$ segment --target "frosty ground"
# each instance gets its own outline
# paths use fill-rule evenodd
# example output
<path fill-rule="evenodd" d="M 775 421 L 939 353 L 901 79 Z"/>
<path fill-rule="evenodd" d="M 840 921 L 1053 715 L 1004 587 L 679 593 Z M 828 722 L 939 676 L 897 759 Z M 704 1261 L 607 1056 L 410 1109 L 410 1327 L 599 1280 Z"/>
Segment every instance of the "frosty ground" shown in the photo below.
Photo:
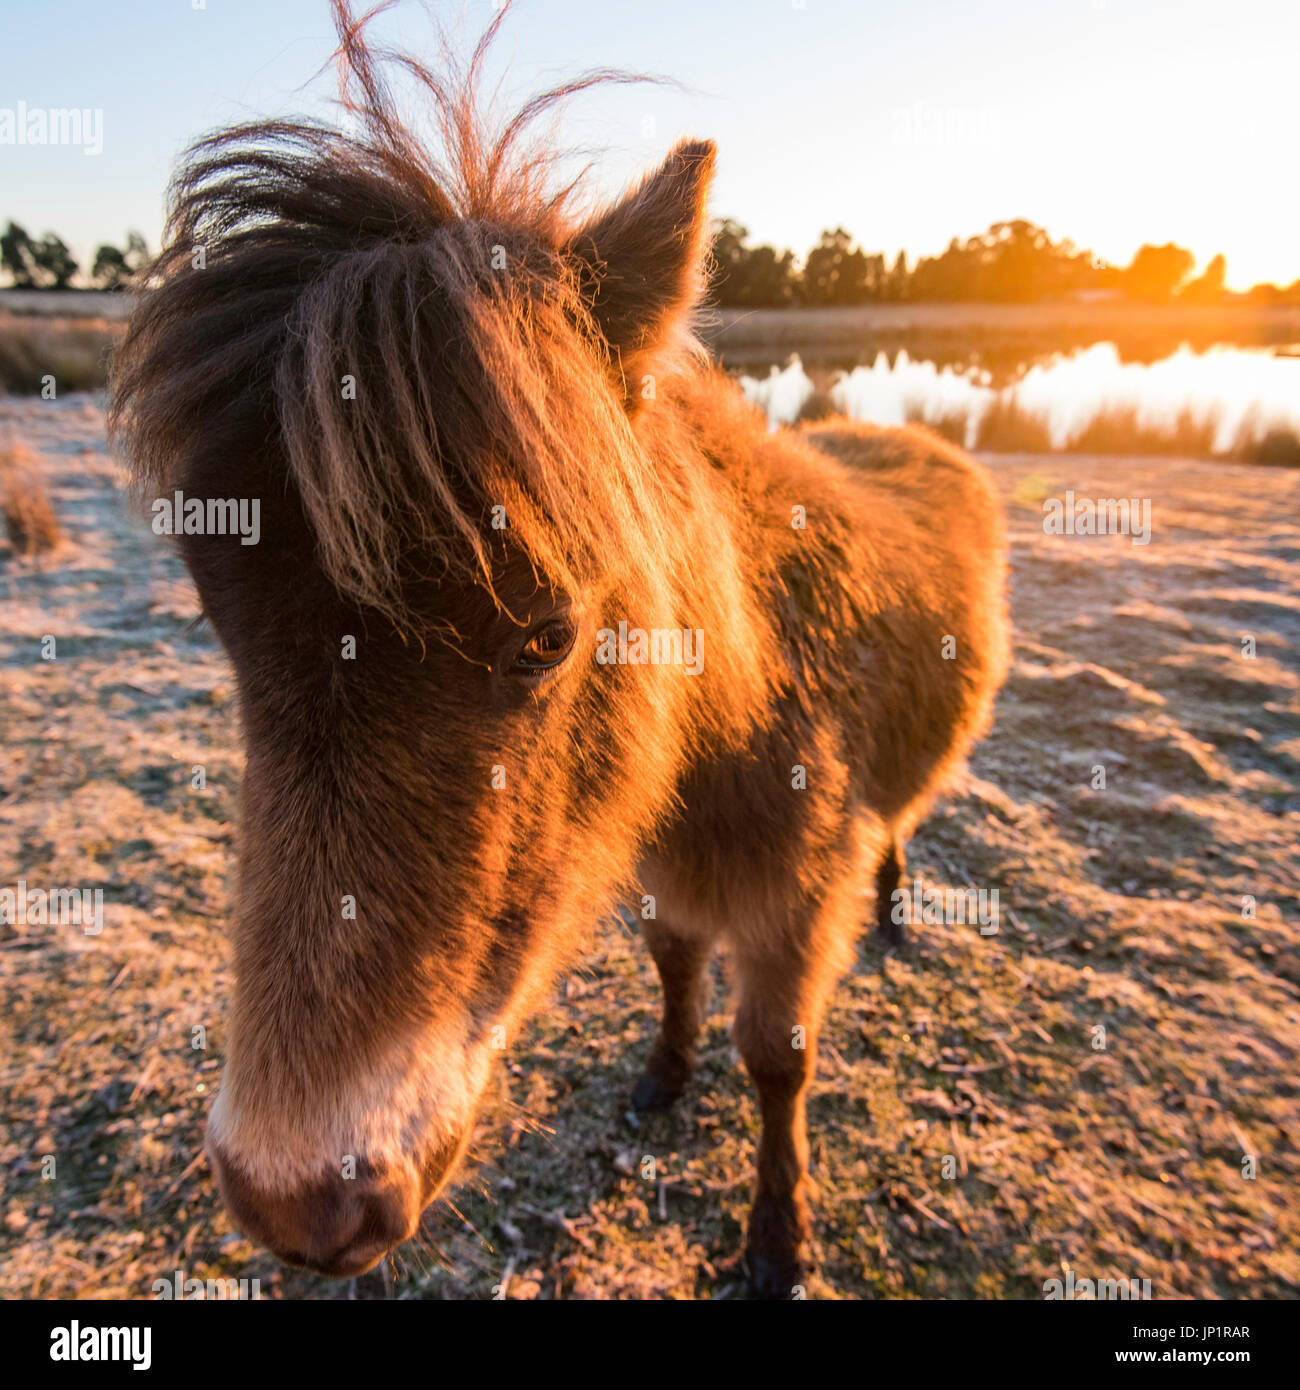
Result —
<path fill-rule="evenodd" d="M 913 840 L 909 868 L 930 885 L 998 890 L 999 931 L 923 921 L 901 951 L 867 935 L 831 1011 L 808 1113 L 816 1183 L 814 1297 L 1042 1297 L 1048 1279 L 1150 1279 L 1154 1297 L 1295 1297 L 1300 1287 L 1300 1098 L 1300 472 L 1193 460 L 1009 455 L 986 457 L 1007 503 L 1012 546 L 1015 665 L 968 775 Z M 464 1179 L 384 1272 L 348 1286 L 285 1268 L 237 1235 L 217 1202 L 201 1145 L 204 1117 L 218 1083 L 231 978 L 225 937 L 241 759 L 233 682 L 176 557 L 123 502 L 96 396 L 0 401 L 0 440 L 32 449 L 68 539 L 40 568 L 0 550 L 0 882 L 103 888 L 106 928 L 0 926 L 0 1297 L 148 1297 L 155 1280 L 258 1278 L 262 1297 L 742 1297 L 740 1251 L 757 1126 L 757 1101 L 730 1048 L 724 960 L 697 1081 L 672 1115 L 635 1118 L 627 1100 L 656 1023 L 659 989 L 638 936 L 621 922 L 594 923 L 584 962 L 497 1070 Z M 1151 498 L 1152 539 L 1044 534 L 1043 500 L 1076 496 Z"/>

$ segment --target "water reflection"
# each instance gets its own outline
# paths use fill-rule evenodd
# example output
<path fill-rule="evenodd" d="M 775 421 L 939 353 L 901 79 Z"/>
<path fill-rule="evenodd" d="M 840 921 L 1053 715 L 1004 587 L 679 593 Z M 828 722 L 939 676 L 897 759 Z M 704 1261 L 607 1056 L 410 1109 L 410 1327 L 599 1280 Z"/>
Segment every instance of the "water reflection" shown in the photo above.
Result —
<path fill-rule="evenodd" d="M 1185 346 L 1156 362 L 1125 361 L 1113 343 L 1107 342 L 1024 366 L 1012 384 L 1000 385 L 985 368 L 957 368 L 911 357 L 902 349 L 891 360 L 882 350 L 872 363 L 844 372 L 808 374 L 796 356 L 765 378 L 740 377 L 746 395 L 765 410 L 772 428 L 807 414 L 841 413 L 890 426 L 918 420 L 971 447 L 1166 449 L 1254 457 L 1254 451 L 1291 440 L 1300 451 L 1300 356 L 1293 350 L 1267 350 L 1220 346 L 1199 353 Z"/>

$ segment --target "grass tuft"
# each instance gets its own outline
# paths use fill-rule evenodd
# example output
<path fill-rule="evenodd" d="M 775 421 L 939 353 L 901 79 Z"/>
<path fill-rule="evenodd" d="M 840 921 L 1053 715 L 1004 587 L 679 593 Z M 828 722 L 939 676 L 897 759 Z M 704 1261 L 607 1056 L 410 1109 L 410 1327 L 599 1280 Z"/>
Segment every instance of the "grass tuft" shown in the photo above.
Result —
<path fill-rule="evenodd" d="M 28 559 L 57 549 L 62 539 L 57 517 L 44 486 L 36 472 L 34 456 L 21 446 L 12 446 L 0 451 L 0 509 L 3 513 L 7 537 L 15 553 Z"/>

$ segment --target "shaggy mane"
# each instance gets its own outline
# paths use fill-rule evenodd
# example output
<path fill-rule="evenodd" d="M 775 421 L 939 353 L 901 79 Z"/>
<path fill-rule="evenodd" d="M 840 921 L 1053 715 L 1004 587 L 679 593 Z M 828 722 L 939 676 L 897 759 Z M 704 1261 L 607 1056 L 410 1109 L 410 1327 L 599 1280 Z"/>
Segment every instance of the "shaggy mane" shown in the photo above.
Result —
<path fill-rule="evenodd" d="M 405 566 L 414 552 L 491 585 L 495 559 L 483 537 L 492 507 L 504 507 L 508 536 L 554 584 L 573 582 L 620 538 L 643 547 L 657 529 L 656 482 L 631 443 L 629 420 L 610 392 L 592 392 L 592 363 L 608 365 L 609 349 L 591 315 L 592 288 L 573 247 L 580 228 L 570 210 L 578 180 L 554 187 L 559 152 L 529 138 L 536 121 L 566 97 L 599 83 L 645 80 L 626 73 L 597 70 L 533 98 L 501 124 L 489 121 L 478 98 L 485 58 L 509 7 L 496 15 L 465 65 L 443 34 L 439 74 L 409 56 L 367 45 L 362 30 L 386 5 L 355 19 L 346 0 L 333 0 L 341 104 L 356 128 L 352 133 L 308 120 L 254 122 L 211 133 L 189 148 L 171 185 L 163 250 L 142 276 L 144 289 L 114 363 L 110 427 L 142 496 L 177 487 L 188 462 L 217 439 L 227 456 L 272 451 L 301 500 L 326 572 L 342 593 L 397 617 Z M 399 116 L 388 71 L 410 75 L 424 92 L 440 138 L 430 151 Z"/>

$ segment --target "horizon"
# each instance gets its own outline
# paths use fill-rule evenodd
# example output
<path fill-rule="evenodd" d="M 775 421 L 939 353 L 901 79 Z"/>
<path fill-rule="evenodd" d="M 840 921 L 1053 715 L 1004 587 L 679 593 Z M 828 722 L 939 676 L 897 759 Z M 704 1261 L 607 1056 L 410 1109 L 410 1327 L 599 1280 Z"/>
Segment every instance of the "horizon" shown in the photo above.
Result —
<path fill-rule="evenodd" d="M 1245 0 L 1223 31 L 1220 8 L 1192 0 L 1172 22 L 1156 0 L 1120 7 L 1107 0 L 1084 0 L 1046 17 L 1021 0 L 994 0 L 975 18 L 948 0 L 918 0 L 905 20 L 872 18 L 844 0 L 775 0 L 763 11 L 729 2 L 699 13 L 683 0 L 665 0 L 651 28 L 634 14 L 610 14 L 595 0 L 521 0 L 505 21 L 489 72 L 509 101 L 594 66 L 624 67 L 678 78 L 683 86 L 609 87 L 581 95 L 566 107 L 559 125 L 564 144 L 604 149 L 592 193 L 608 199 L 685 134 L 708 135 L 720 148 L 712 215 L 746 226 L 752 242 L 807 253 L 825 230 L 843 227 L 868 251 L 915 262 L 998 222 L 1022 218 L 1120 267 L 1143 245 L 1173 242 L 1195 253 L 1198 275 L 1216 253 L 1226 256 L 1230 290 L 1300 279 L 1282 168 L 1267 135 L 1285 121 L 1288 59 L 1300 37 L 1300 18 L 1276 0 Z M 78 109 L 102 112 L 102 153 L 90 156 L 77 146 L 0 144 L 5 193 L 0 219 L 62 236 L 86 271 L 99 244 L 121 245 L 131 229 L 159 248 L 166 183 L 181 150 L 204 130 L 268 114 L 331 117 L 334 37 L 325 0 L 286 0 L 270 14 L 246 0 L 145 3 L 126 15 L 70 0 L 57 9 L 65 22 L 52 34 L 49 11 L 30 5 L 9 18 L 11 43 L 0 59 L 0 111 Z M 372 33 L 428 57 L 435 32 L 420 4 L 404 4 L 376 20 Z M 491 0 L 431 8 L 469 45 L 493 16 Z M 971 65 L 974 25 L 983 62 Z"/>

